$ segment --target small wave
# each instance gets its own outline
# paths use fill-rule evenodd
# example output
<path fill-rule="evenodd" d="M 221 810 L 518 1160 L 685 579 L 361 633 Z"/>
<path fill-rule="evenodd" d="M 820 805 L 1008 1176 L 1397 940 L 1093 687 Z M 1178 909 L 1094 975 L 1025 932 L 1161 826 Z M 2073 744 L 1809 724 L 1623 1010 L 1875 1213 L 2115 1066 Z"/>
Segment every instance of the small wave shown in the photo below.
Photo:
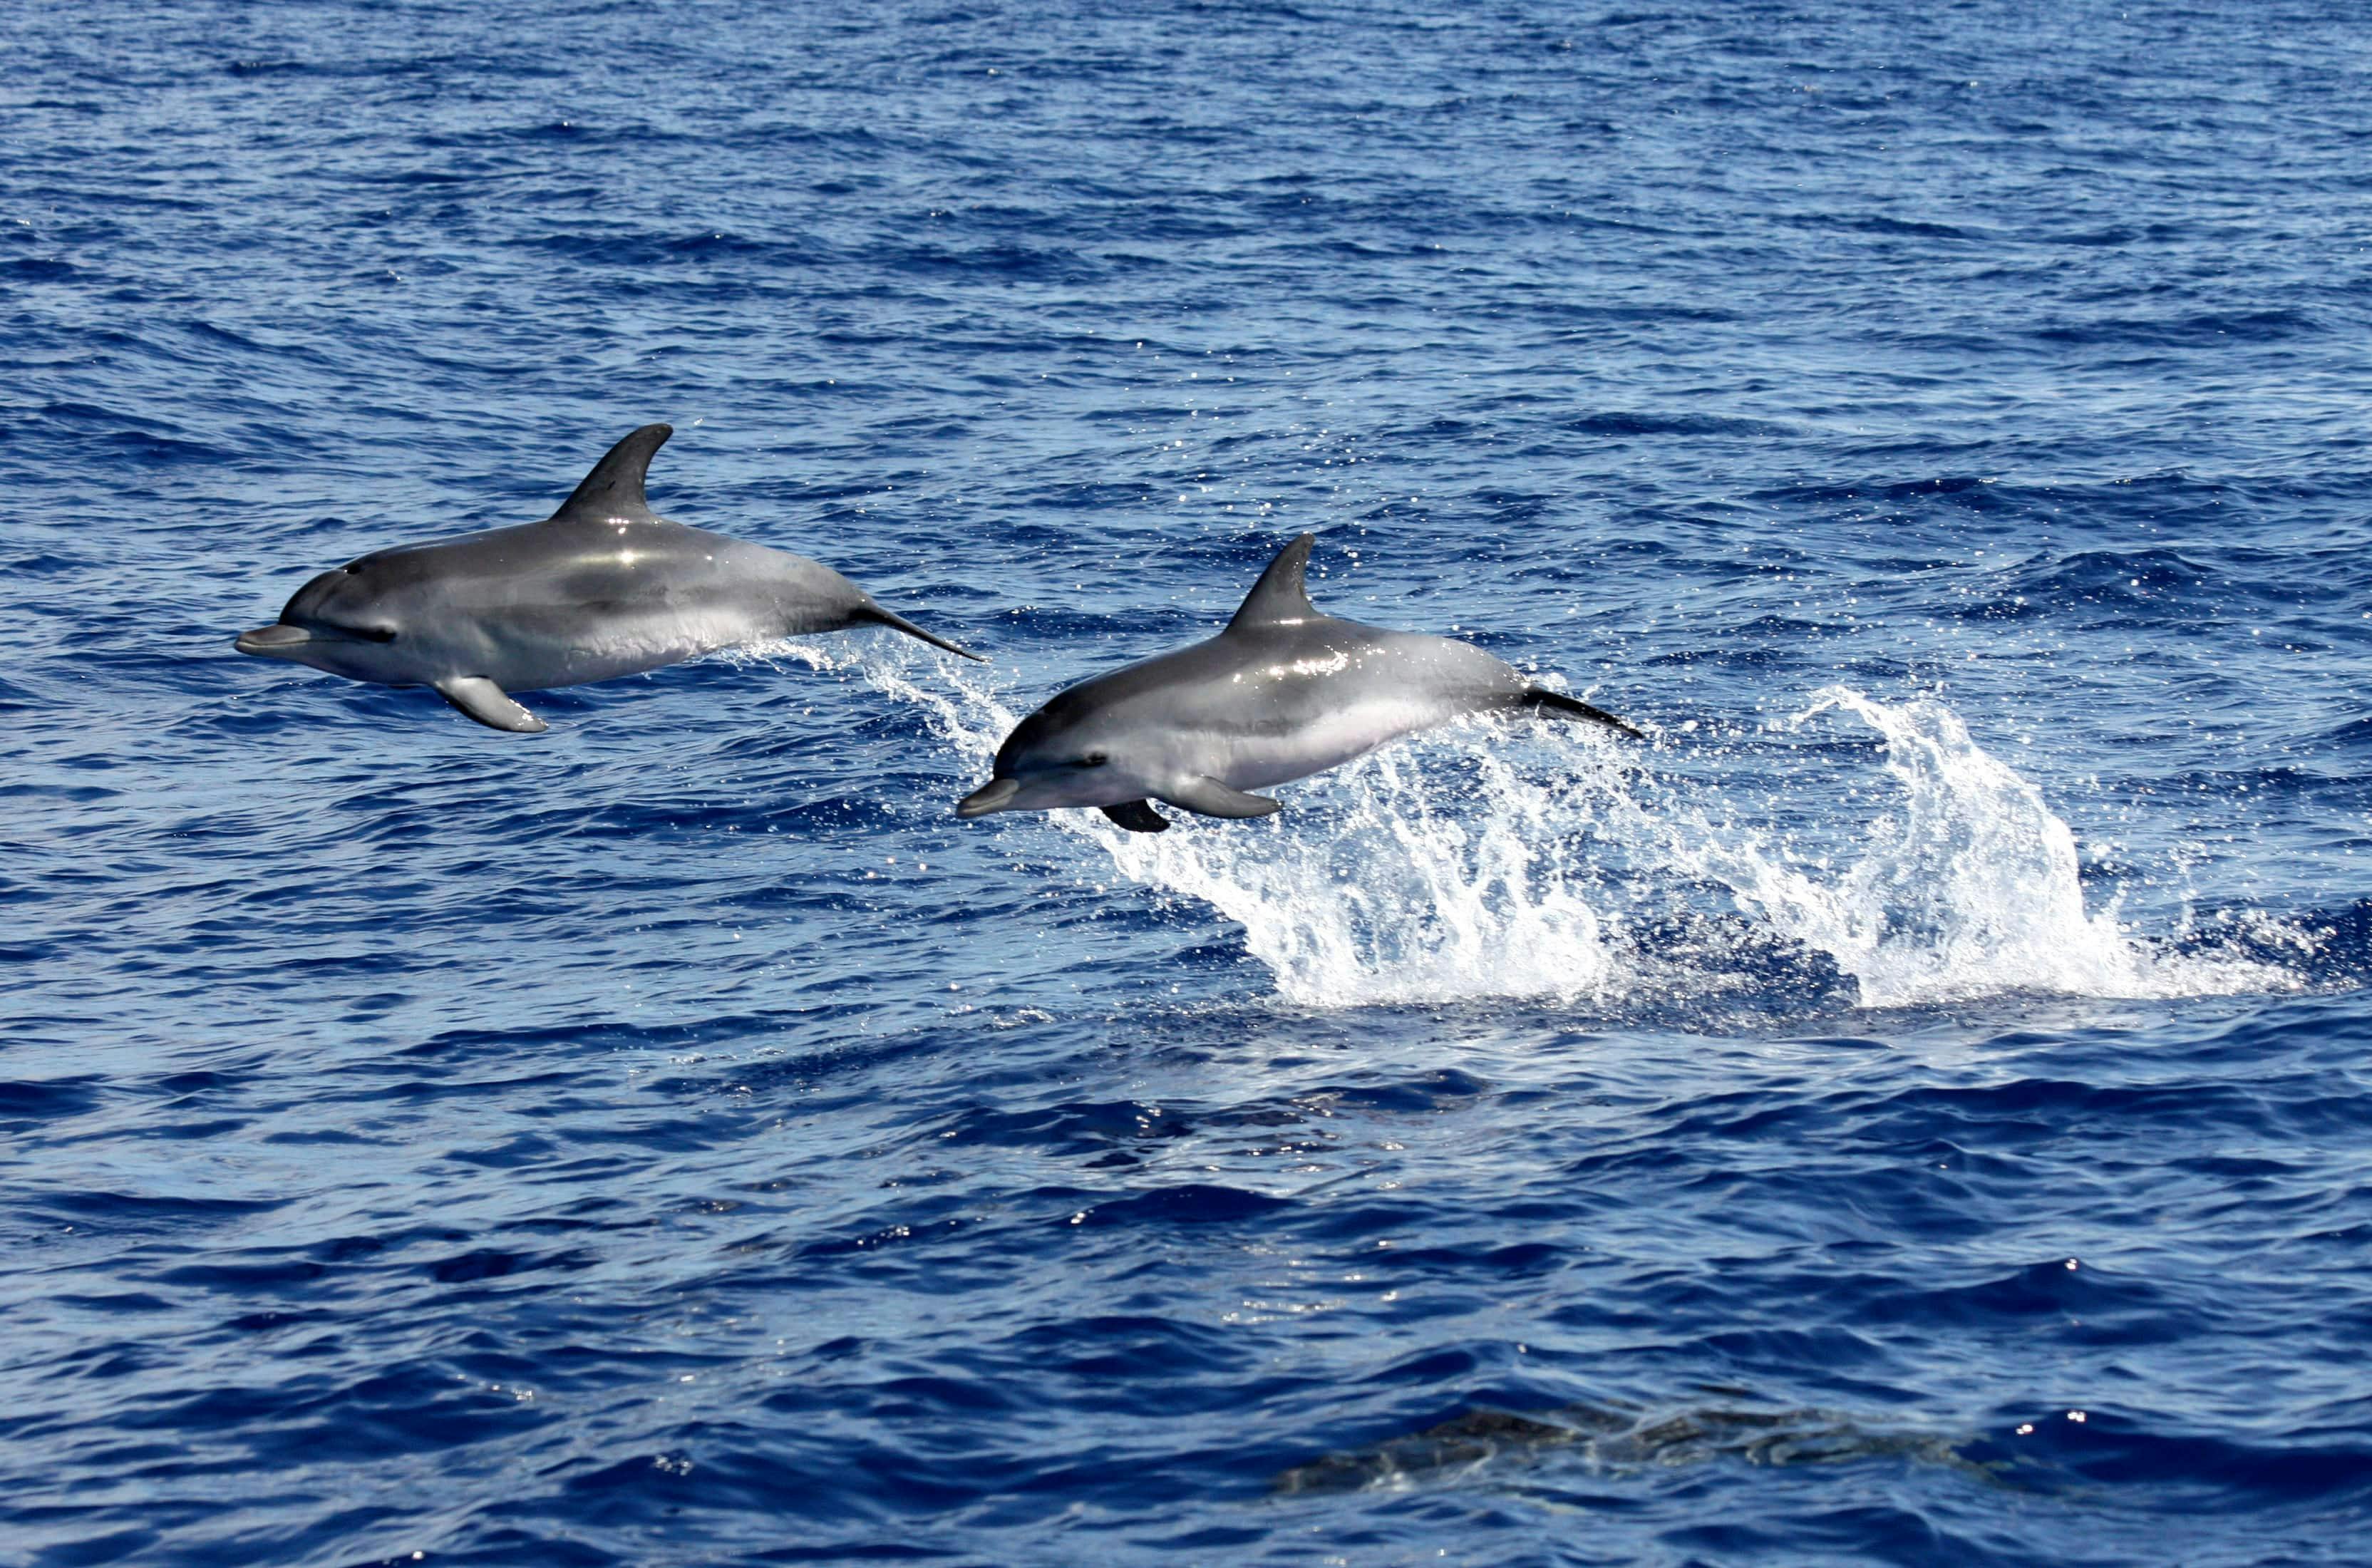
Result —
<path fill-rule="evenodd" d="M 1616 436 L 1785 436 L 1793 433 L 1788 426 L 1772 422 L 1739 417 L 1700 414 L 1666 414 L 1632 411 L 1606 411 L 1564 421 L 1564 429 L 1580 434 Z"/>
<path fill-rule="evenodd" d="M 1985 242 L 1994 237 L 1980 229 L 1940 222 L 1903 219 L 1883 215 L 1804 213 L 1787 215 L 1776 221 L 1787 226 L 1820 231 L 1867 234 L 1889 238 L 1911 238 Z"/>

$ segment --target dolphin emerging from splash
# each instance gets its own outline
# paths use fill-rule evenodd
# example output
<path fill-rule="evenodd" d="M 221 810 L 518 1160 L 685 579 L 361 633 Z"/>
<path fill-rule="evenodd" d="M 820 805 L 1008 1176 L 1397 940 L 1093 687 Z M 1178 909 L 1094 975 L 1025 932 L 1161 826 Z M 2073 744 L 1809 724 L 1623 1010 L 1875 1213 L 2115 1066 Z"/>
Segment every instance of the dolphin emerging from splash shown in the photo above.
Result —
<path fill-rule="evenodd" d="M 596 681 L 669 665 L 716 649 L 784 636 L 883 625 L 970 659 L 977 656 L 888 610 L 837 571 L 807 558 L 681 525 L 655 515 L 645 499 L 646 467 L 673 427 L 653 423 L 617 443 L 548 520 L 378 552 L 312 578 L 289 599 L 277 622 L 238 637 L 238 653 L 295 662 L 355 679 L 401 686 L 429 685 L 466 716 L 496 729 L 536 734 L 549 727 L 508 694 Z"/>
<path fill-rule="evenodd" d="M 1482 650 L 1451 639 L 1380 629 L 1320 614 L 1308 599 L 1303 579 L 1314 536 L 1304 533 L 1279 552 L 1224 632 L 1210 640 L 1122 668 L 1065 690 L 1018 724 L 998 749 L 992 780 L 957 803 L 965 819 L 1004 811 L 1094 807 L 1131 831 L 1156 832 L 1171 825 L 1148 804 L 1151 799 L 1218 819 L 1254 818 L 1279 811 L 1281 803 L 1247 790 L 1295 780 L 1332 768 L 1395 738 L 1478 713 L 1526 709 L 1602 724 L 1635 737 L 1641 732 L 1611 714 L 1540 686 Z"/>

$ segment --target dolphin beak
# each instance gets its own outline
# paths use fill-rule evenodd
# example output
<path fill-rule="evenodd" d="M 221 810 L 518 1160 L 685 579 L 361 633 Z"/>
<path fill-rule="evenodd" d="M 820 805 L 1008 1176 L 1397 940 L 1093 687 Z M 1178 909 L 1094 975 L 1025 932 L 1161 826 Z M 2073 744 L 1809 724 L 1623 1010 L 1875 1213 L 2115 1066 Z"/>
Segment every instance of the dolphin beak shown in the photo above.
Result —
<path fill-rule="evenodd" d="M 244 633 L 235 642 L 235 650 L 242 654 L 263 657 L 282 656 L 313 639 L 304 628 L 282 624 L 275 624 Z"/>
<path fill-rule="evenodd" d="M 1011 778 L 1000 778 L 993 780 L 964 797 L 957 803 L 956 812 L 959 819 L 970 819 L 1005 809 L 1020 789 L 1019 782 Z"/>

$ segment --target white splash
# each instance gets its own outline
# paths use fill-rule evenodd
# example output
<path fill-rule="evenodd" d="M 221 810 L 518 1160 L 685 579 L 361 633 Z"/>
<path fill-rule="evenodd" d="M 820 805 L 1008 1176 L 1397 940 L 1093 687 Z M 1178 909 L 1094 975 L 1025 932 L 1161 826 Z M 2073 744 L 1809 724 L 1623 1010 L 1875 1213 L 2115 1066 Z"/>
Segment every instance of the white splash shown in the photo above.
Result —
<path fill-rule="evenodd" d="M 1933 699 L 1888 705 L 1838 685 L 1815 691 L 1809 706 L 1788 722 L 1796 728 L 1831 709 L 1852 714 L 1884 739 L 1883 770 L 1901 788 L 1901 807 L 1868 824 L 1857 860 L 1830 880 L 1781 858 L 1754 838 L 1727 842 L 1710 830 L 1670 847 L 1674 865 L 1707 873 L 1730 887 L 1739 904 L 1786 935 L 1830 954 L 1857 982 L 1864 1006 L 1881 1007 L 1963 1000 L 2019 990 L 2137 999 L 2296 988 L 2292 972 L 2240 958 L 2164 954 L 2135 939 L 2118 920 L 2116 901 L 2096 915 L 2086 908 L 2074 833 L 2035 786 L 1978 746 L 1959 716 Z"/>
<path fill-rule="evenodd" d="M 1338 770 L 1316 789 L 1297 785 L 1293 813 L 1244 825 L 1184 821 L 1164 835 L 1122 835 L 1083 817 L 1076 829 L 1099 840 L 1124 875 L 1138 882 L 1205 901 L 1244 926 L 1249 949 L 1275 973 L 1279 993 L 1293 1003 L 1326 1006 L 1438 1002 L 1495 996 L 1611 997 L 1629 975 L 1587 894 L 1594 874 L 1572 859 L 1597 786 L 1608 784 L 1614 767 L 1576 747 L 1579 772 L 1563 789 L 1536 785 L 1464 734 L 1468 764 L 1445 781 L 1429 766 L 1444 747 L 1389 749 Z"/>
<path fill-rule="evenodd" d="M 1238 923 L 1287 1002 L 1333 1007 L 1531 996 L 1604 1005 L 1638 993 L 1682 999 L 1752 988 L 1774 935 L 1830 955 L 1869 1008 L 1942 1003 L 2024 991 L 2139 999 L 2297 988 L 2295 972 L 2250 959 L 2166 951 L 2124 928 L 2114 900 L 2098 913 L 2086 909 L 2074 833 L 2035 786 L 1978 746 L 1959 716 L 1930 698 L 1889 705 L 1838 685 L 1816 691 L 1791 728 L 1835 710 L 1865 722 L 1884 742 L 1878 777 L 1821 779 L 1814 798 L 1844 807 L 1875 793 L 1899 794 L 1896 805 L 1859 829 L 1832 816 L 1813 824 L 1826 855 L 1715 819 L 1679 784 L 1649 784 L 1636 749 L 1575 727 L 1484 721 L 1436 732 L 1293 786 L 1289 811 L 1261 821 L 1213 822 L 1183 815 L 1162 835 L 1128 834 L 1087 810 L 1048 814 L 1056 828 L 1095 845 L 1122 875 L 1166 896 L 1205 903 Z M 798 643 L 760 651 L 860 674 L 883 693 L 913 704 L 981 776 L 1017 717 L 973 671 L 936 660 L 926 681 L 909 679 L 906 660 L 862 650 L 844 659 Z M 1762 941 L 1657 953 L 1642 947 L 1636 916 L 1684 915 L 1712 883 L 1767 928 Z M 1702 785 L 1709 801 L 1735 803 L 1738 785 Z"/>

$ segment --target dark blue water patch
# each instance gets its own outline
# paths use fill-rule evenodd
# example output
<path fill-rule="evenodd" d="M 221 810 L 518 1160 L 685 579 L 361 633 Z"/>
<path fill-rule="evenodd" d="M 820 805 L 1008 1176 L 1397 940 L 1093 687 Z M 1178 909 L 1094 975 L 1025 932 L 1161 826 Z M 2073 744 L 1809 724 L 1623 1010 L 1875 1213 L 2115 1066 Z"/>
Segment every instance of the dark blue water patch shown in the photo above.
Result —
<path fill-rule="evenodd" d="M 1578 434 L 1614 436 L 1785 436 L 1791 433 L 1784 426 L 1720 416 L 1606 412 L 1566 421 L 1564 427 Z"/>
<path fill-rule="evenodd" d="M 12 1130 L 26 1129 L 87 1113 L 100 1104 L 100 1095 L 89 1080 L 61 1079 L 45 1081 L 12 1081 L 0 1084 L 0 1116 Z"/>
<path fill-rule="evenodd" d="M 2000 1454 L 2010 1463 L 2012 1475 L 2029 1485 L 2080 1485 L 2151 1476 L 2192 1506 L 2214 1507 L 2224 1495 L 2263 1491 L 2287 1506 L 2345 1507 L 2357 1504 L 2366 1492 L 2366 1452 L 2353 1445 L 2258 1445 L 2219 1437 L 2163 1434 L 2133 1414 L 2109 1409 L 2061 1413 L 2030 1423 L 2031 1429 L 1980 1451 L 1987 1459 Z"/>
<path fill-rule="evenodd" d="M 1285 1200 L 1220 1185 L 1197 1183 L 1149 1192 L 1086 1209 L 1074 1223 L 1085 1225 L 1196 1225 L 1230 1224 L 1254 1219 L 1284 1203 Z"/>
<path fill-rule="evenodd" d="M 1804 228 L 1838 230 L 1843 232 L 1928 238 L 1978 241 L 1991 241 L 1997 237 L 1977 230 L 1951 224 L 1898 218 L 1883 215 L 1847 215 L 1822 213 L 1800 215 L 1781 220 Z"/>
<path fill-rule="evenodd" d="M 808 242 L 780 239 L 757 239 L 718 232 L 670 236 L 622 234 L 605 230 L 579 235 L 554 234 L 526 241 L 523 248 L 583 262 L 607 266 L 666 266 L 682 262 L 723 263 L 762 271 L 827 264 L 834 260 L 829 249 Z"/>
<path fill-rule="evenodd" d="M 87 274 L 70 261 L 58 258 L 21 257 L 0 262 L 0 276 L 23 285 L 74 282 L 84 279 Z"/>

